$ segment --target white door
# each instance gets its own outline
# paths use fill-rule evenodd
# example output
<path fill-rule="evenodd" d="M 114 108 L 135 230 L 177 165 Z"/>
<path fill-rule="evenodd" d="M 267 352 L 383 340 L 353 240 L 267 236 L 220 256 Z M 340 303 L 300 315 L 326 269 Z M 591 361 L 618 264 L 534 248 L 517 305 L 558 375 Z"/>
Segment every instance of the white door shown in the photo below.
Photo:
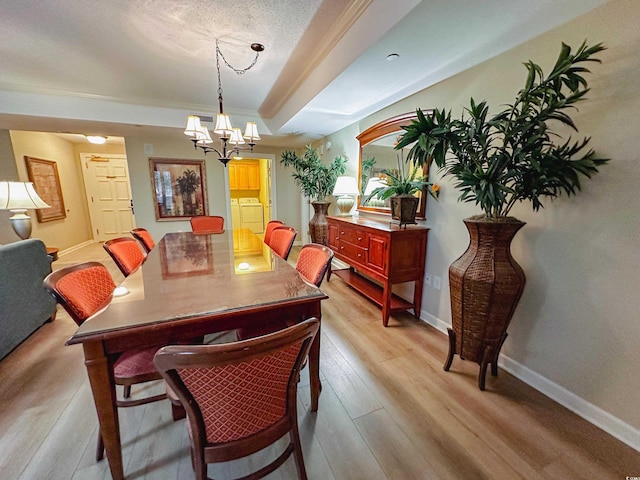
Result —
<path fill-rule="evenodd" d="M 92 154 L 81 154 L 84 178 L 94 240 L 99 241 L 104 241 L 117 237 L 129 235 L 130 230 L 136 225 L 132 209 L 132 201 L 127 162 L 125 155 L 111 154 L 98 155 Z"/>

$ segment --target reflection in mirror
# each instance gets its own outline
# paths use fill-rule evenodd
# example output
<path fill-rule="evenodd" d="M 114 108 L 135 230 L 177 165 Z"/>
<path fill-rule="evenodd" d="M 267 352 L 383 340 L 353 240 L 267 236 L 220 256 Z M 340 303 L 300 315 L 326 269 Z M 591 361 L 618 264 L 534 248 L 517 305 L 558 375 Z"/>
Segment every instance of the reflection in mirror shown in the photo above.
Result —
<path fill-rule="evenodd" d="M 415 112 L 396 116 L 378 123 L 364 131 L 357 137 L 360 145 L 359 182 L 360 194 L 358 198 L 358 210 L 388 214 L 391 215 L 389 200 L 380 200 L 374 197 L 365 202 L 366 197 L 377 188 L 385 185 L 385 176 L 381 170 L 398 171 L 398 161 L 406 160 L 401 157 L 401 153 L 394 148 L 398 137 L 403 131 L 401 126 L 410 124 L 412 120 L 416 118 Z M 419 195 L 421 200 L 418 209 L 417 218 L 425 219 L 426 193 L 426 188 Z M 412 165 L 405 165 L 406 173 L 411 173 Z M 428 171 L 421 174 L 427 175 Z M 407 147 L 407 151 L 411 148 Z"/>

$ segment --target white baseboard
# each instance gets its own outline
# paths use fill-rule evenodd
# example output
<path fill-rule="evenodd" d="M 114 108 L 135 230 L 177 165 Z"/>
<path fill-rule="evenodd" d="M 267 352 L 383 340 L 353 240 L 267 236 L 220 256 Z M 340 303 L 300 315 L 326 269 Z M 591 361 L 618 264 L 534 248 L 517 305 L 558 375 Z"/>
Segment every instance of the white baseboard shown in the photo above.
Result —
<path fill-rule="evenodd" d="M 498 363 L 501 368 L 558 403 L 632 448 L 640 452 L 640 431 L 611 414 L 587 401 L 521 364 L 506 356 L 501 353 Z M 446 334 L 451 325 L 426 312 L 421 311 L 421 319 L 438 330 Z"/>
<path fill-rule="evenodd" d="M 95 240 L 89 240 L 79 244 L 75 245 L 59 252 L 57 256 L 63 256 L 67 254 L 77 250 L 83 247 L 97 242 L 93 241 Z"/>

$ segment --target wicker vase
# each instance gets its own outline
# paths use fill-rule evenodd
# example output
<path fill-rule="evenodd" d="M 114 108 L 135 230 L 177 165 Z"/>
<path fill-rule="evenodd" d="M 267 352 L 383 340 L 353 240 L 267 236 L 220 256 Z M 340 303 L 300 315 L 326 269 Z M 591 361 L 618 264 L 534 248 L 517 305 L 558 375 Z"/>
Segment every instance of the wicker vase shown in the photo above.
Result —
<path fill-rule="evenodd" d="M 325 201 L 317 201 L 311 203 L 314 209 L 314 214 L 309 223 L 310 234 L 312 242 L 324 245 L 328 245 L 328 223 L 326 217 L 330 203 Z"/>
<path fill-rule="evenodd" d="M 526 280 L 523 270 L 511 255 L 510 248 L 511 242 L 517 232 L 525 223 L 512 218 L 497 222 L 470 218 L 463 220 L 470 234 L 470 242 L 466 252 L 450 266 L 449 271 L 452 319 L 452 329 L 449 329 L 449 353 L 444 369 L 448 370 L 456 353 L 462 358 L 476 362 L 480 365 L 478 384 L 480 389 L 484 391 L 487 366 L 491 364 L 492 375 L 497 375 L 497 362 L 500 350 L 507 335 L 506 331 L 523 291 Z"/>

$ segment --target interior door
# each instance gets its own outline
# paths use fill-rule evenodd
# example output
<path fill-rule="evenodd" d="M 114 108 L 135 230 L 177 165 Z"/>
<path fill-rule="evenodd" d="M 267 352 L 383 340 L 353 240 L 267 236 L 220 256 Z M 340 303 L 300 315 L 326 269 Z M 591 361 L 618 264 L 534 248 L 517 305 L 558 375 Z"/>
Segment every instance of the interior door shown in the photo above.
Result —
<path fill-rule="evenodd" d="M 126 156 L 113 154 L 98 155 L 90 154 L 82 154 L 83 172 L 94 240 L 99 241 L 105 241 L 116 237 L 128 235 L 135 224 Z"/>

